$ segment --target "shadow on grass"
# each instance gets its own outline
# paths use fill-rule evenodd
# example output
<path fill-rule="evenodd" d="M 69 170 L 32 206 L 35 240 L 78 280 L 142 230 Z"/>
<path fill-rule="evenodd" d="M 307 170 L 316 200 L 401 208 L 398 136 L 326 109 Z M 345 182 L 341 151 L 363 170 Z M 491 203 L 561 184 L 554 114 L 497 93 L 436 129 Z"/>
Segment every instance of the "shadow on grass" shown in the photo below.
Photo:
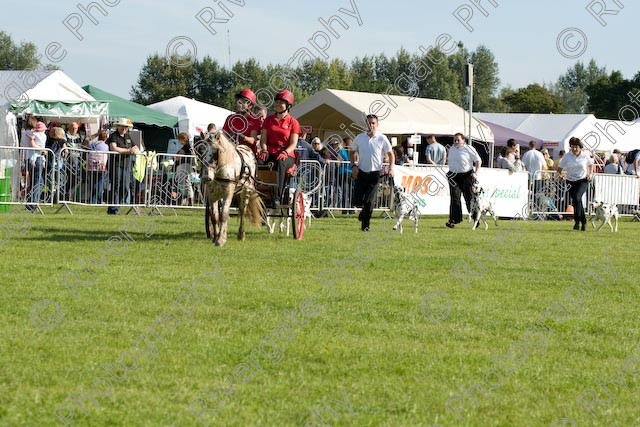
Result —
<path fill-rule="evenodd" d="M 211 243 L 210 239 L 207 238 L 204 229 L 201 231 L 177 231 L 173 232 L 169 231 L 158 232 L 157 230 L 146 237 L 144 233 L 129 231 L 121 227 L 115 227 L 110 230 L 93 230 L 89 232 L 85 229 L 69 228 L 58 227 L 54 228 L 46 226 L 34 225 L 26 235 L 19 238 L 23 241 L 29 241 L 40 242 L 44 241 L 59 242 L 79 242 L 106 241 L 113 237 L 118 237 L 124 240 L 127 239 L 139 242 L 150 240 L 167 240 L 181 242 L 181 241 Z M 265 240 L 270 238 L 274 238 L 275 235 L 270 235 L 266 229 L 249 228 L 245 230 L 247 241 L 254 240 Z M 237 230 L 231 230 L 228 234 L 228 240 L 237 240 Z"/>

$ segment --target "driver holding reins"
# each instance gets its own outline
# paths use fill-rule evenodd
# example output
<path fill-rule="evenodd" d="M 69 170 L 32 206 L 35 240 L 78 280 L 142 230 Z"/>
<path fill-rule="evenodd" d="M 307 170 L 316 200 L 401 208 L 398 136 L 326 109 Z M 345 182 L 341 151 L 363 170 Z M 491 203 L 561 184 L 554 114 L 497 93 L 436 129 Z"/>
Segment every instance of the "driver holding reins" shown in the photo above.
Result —
<path fill-rule="evenodd" d="M 275 114 L 269 115 L 265 120 L 262 127 L 260 143 L 262 147 L 260 158 L 263 162 L 273 162 L 277 164 L 278 180 L 277 194 L 282 197 L 284 188 L 286 171 L 295 164 L 295 150 L 301 129 L 298 121 L 288 113 L 294 103 L 294 95 L 288 90 L 282 90 L 275 95 L 274 102 L 274 108 Z M 282 202 L 277 200 L 276 203 Z"/>

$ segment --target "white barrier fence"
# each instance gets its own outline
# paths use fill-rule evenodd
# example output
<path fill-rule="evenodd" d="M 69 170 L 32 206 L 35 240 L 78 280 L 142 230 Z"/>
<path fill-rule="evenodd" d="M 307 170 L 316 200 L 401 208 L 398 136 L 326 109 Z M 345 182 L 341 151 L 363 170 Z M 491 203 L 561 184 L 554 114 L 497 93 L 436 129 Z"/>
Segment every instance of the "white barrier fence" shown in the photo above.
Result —
<path fill-rule="evenodd" d="M 197 169 L 198 165 L 196 156 L 162 154 L 158 154 L 148 167 L 146 184 L 147 206 L 152 206 L 166 208 L 203 208 L 205 203 L 203 184 Z"/>
<path fill-rule="evenodd" d="M 590 202 L 595 201 L 617 205 L 621 215 L 630 216 L 636 216 L 640 208 L 640 180 L 634 176 L 624 175 L 594 174 L 593 179 L 583 200 L 587 214 L 592 214 L 593 212 Z M 572 213 L 571 202 L 569 194 L 570 184 L 560 177 L 556 171 L 540 171 L 535 174 L 529 189 L 529 197 L 530 215 L 538 219 L 559 219 L 564 215 Z"/>
<path fill-rule="evenodd" d="M 13 204 L 22 204 L 31 209 L 54 204 L 72 205 L 165 208 L 204 208 L 205 189 L 198 172 L 198 159 L 194 156 L 159 154 L 152 157 L 143 154 L 133 155 L 72 149 L 64 149 L 57 155 L 48 149 L 0 147 L 0 212 Z M 482 168 L 478 179 L 486 194 L 492 200 L 498 216 L 549 219 L 556 219 L 569 212 L 568 184 L 553 171 L 542 171 L 530 182 L 526 172 L 511 173 L 503 169 Z M 349 161 L 328 161 L 322 166 L 317 161 L 303 160 L 298 164 L 298 172 L 292 179 L 291 185 L 299 187 L 310 196 L 312 211 L 354 212 L 353 199 L 354 184 Z M 383 177 L 379 186 L 374 209 L 388 211 L 392 205 L 394 184 L 412 192 L 415 188 L 421 215 L 448 215 L 450 193 L 446 166 L 417 165 L 413 166 L 395 166 L 394 178 Z M 640 180 L 633 176 L 596 174 L 590 186 L 586 201 L 595 200 L 617 204 L 622 215 L 635 215 L 639 212 Z"/>
<path fill-rule="evenodd" d="M 53 205 L 57 192 L 55 176 L 55 163 L 56 157 L 52 151 L 48 149 L 27 148 L 19 147 L 0 147 L 0 212 L 8 209 L 8 205 L 16 204 L 25 205 L 29 210 L 38 209 L 42 205 Z"/>
<path fill-rule="evenodd" d="M 142 155 L 133 155 L 102 151 L 91 151 L 80 149 L 70 149 L 64 148 L 56 158 L 56 166 L 55 170 L 58 193 L 58 203 L 65 205 L 69 210 L 69 205 L 128 207 L 136 208 L 146 206 L 145 196 L 146 158 Z"/>

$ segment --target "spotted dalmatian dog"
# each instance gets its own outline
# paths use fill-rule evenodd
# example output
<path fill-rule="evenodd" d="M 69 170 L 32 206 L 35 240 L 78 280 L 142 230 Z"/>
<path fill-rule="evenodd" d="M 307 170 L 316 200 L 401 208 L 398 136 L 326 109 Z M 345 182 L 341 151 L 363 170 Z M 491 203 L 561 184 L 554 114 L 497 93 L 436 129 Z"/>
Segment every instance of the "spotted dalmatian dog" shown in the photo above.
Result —
<path fill-rule="evenodd" d="M 393 207 L 395 215 L 398 219 L 392 230 L 399 230 L 401 234 L 403 231 L 402 223 L 405 217 L 408 217 L 409 219 L 414 221 L 414 232 L 418 233 L 419 211 L 418 200 L 415 193 L 406 192 L 404 188 L 399 186 L 394 186 L 394 203 Z"/>

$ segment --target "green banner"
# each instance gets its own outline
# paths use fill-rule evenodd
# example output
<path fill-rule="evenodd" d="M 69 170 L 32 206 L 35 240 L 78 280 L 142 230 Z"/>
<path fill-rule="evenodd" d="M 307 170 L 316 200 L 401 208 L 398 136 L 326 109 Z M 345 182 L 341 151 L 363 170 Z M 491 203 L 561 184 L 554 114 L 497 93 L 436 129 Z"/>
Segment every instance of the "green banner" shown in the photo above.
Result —
<path fill-rule="evenodd" d="M 11 106 L 10 111 L 18 115 L 29 114 L 39 116 L 64 117 L 76 117 L 81 118 L 86 117 L 107 116 L 109 113 L 108 103 L 97 101 L 86 101 L 69 103 L 57 101 L 48 101 L 30 100 L 30 101 Z"/>

